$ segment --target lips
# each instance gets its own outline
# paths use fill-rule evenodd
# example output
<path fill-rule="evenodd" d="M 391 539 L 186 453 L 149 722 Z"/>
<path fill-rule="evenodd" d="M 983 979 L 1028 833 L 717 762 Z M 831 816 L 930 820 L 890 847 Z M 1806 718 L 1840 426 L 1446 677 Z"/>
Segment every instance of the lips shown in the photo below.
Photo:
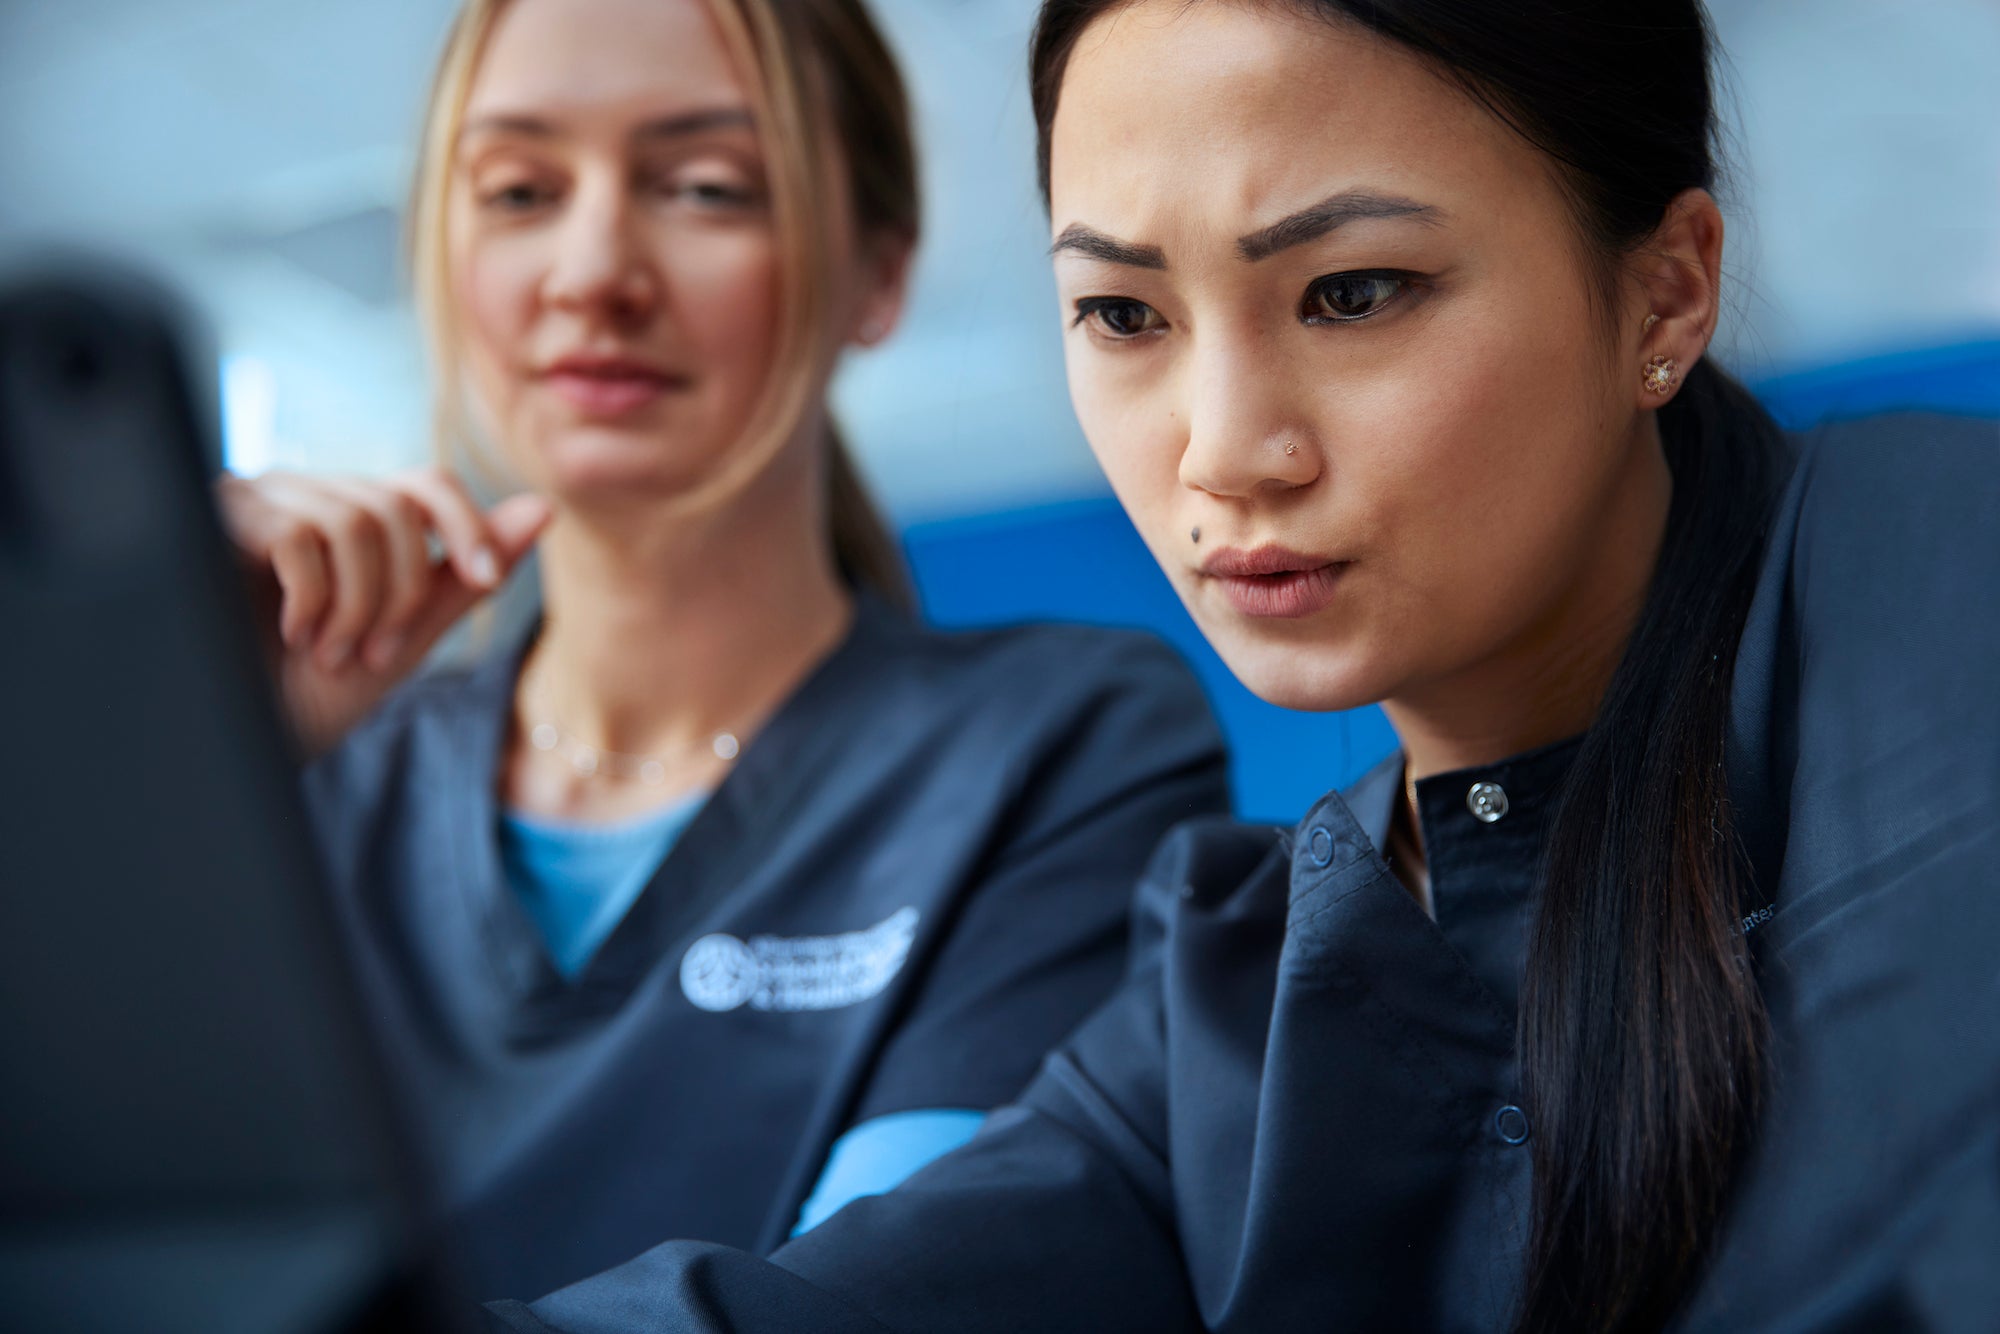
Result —
<path fill-rule="evenodd" d="M 640 411 L 674 390 L 685 387 L 685 379 L 635 357 L 574 355 L 555 360 L 542 372 L 541 381 L 582 416 L 597 419 L 614 419 Z"/>
<path fill-rule="evenodd" d="M 1331 603 L 1348 563 L 1297 552 L 1278 546 L 1268 546 L 1249 551 L 1226 549 L 1217 551 L 1201 566 L 1201 573 L 1214 582 L 1240 614 L 1262 618 L 1301 618 L 1322 610 Z"/>

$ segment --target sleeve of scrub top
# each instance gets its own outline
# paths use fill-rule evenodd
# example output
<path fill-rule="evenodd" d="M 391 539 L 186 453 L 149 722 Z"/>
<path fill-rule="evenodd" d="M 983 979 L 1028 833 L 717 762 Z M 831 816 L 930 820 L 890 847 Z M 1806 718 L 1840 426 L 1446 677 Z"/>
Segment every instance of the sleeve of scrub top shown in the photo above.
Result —
<path fill-rule="evenodd" d="M 1178 1249 L 1167 1173 L 1160 952 L 1148 949 L 1131 980 L 1053 1056 L 1019 1105 L 998 1110 L 972 1142 L 921 1171 L 895 1191 L 859 1200 L 766 1260 L 712 1244 L 676 1241 L 533 1303 L 505 1302 L 489 1307 L 490 1328 L 538 1334 L 636 1334 L 640 1331 L 765 1334 L 809 1329 L 827 1334 L 1019 1334 L 1087 1334 L 1128 1329 L 1158 1334 L 1194 1334 L 1203 1328 Z M 1157 878 L 1149 875 L 1142 898 L 1164 903 Z"/>
<path fill-rule="evenodd" d="M 988 1110 L 1014 1099 L 1034 1075 L 1042 1057 L 1113 993 L 1128 965 L 1134 888 L 1160 840 L 1176 822 L 1228 811 L 1226 753 L 1220 732 L 1190 669 L 1168 647 L 1148 637 L 1124 636 L 1109 640 L 1110 661 L 1074 666 L 1092 685 L 1075 700 L 1065 741 L 1038 754 L 1015 813 L 995 845 L 861 1091 L 848 1126 L 905 1111 L 941 1108 Z"/>

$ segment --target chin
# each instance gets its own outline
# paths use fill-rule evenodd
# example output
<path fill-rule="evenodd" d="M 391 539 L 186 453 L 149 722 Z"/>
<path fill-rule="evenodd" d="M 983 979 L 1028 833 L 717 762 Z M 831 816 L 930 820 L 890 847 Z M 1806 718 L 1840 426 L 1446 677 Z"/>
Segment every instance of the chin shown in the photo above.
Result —
<path fill-rule="evenodd" d="M 539 470 L 547 480 L 547 490 L 565 500 L 584 503 L 667 496 L 691 489 L 706 471 L 656 436 L 599 430 L 569 431 L 539 447 Z"/>
<path fill-rule="evenodd" d="M 1336 712 L 1378 703 L 1388 693 L 1386 673 L 1356 646 L 1277 641 L 1234 628 L 1202 627 L 1231 673 L 1259 698 L 1279 707 L 1306 712 Z"/>

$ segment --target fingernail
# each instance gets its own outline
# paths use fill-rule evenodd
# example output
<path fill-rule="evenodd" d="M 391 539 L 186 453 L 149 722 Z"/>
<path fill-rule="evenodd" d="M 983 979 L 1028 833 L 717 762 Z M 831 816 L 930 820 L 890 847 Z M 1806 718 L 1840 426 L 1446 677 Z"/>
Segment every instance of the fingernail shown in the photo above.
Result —
<path fill-rule="evenodd" d="M 491 586 L 499 581 L 499 566 L 497 558 L 491 548 L 481 547 L 473 553 L 469 561 L 469 566 L 474 579 L 482 585 Z"/>

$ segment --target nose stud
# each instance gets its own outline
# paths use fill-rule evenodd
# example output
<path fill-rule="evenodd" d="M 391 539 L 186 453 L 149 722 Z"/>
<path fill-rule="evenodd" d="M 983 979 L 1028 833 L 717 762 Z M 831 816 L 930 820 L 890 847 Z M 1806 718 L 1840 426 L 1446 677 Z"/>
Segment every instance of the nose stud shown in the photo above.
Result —
<path fill-rule="evenodd" d="M 1190 536 L 1193 543 L 1198 544 L 1201 537 L 1201 531 L 1198 526 L 1190 529 Z"/>
<path fill-rule="evenodd" d="M 1289 441 L 1285 444 L 1284 451 L 1287 456 L 1294 456 L 1297 452 L 1297 447 L 1295 443 Z"/>

